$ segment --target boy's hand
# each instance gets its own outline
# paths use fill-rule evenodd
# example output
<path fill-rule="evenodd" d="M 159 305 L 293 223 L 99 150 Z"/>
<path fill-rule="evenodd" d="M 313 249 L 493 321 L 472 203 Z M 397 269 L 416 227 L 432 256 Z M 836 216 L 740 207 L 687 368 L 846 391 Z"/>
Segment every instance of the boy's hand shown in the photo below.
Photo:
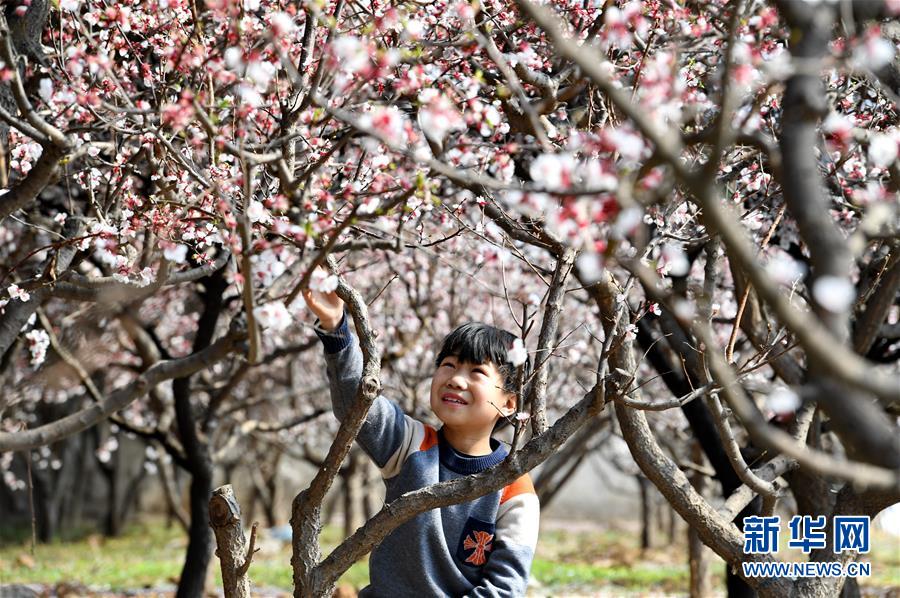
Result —
<path fill-rule="evenodd" d="M 343 316 L 344 308 L 344 303 L 337 295 L 334 291 L 327 293 L 307 289 L 303 291 L 303 295 L 309 309 L 318 317 L 322 329 L 329 332 L 333 332 L 339 325 Z"/>

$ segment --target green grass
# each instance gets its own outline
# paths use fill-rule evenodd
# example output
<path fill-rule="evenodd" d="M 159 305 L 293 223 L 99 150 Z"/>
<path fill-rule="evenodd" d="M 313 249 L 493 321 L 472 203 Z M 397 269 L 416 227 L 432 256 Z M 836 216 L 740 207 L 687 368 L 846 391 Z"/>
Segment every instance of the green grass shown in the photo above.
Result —
<path fill-rule="evenodd" d="M 38 546 L 32 560 L 27 530 L 0 530 L 0 583 L 35 583 L 54 585 L 62 582 L 80 584 L 115 592 L 127 589 L 151 588 L 175 584 L 181 569 L 186 539 L 180 529 L 148 524 L 130 526 L 120 538 L 106 538 L 83 530 L 70 532 L 66 539 Z M 676 545 L 640 552 L 635 534 L 616 531 L 570 531 L 547 529 L 542 532 L 532 571 L 535 591 L 550 595 L 570 595 L 578 593 L 601 593 L 608 596 L 629 593 L 686 593 L 689 579 L 688 567 L 684 561 L 687 550 L 682 540 Z M 860 580 L 863 586 L 900 587 L 900 541 L 877 531 L 872 540 L 873 552 L 866 558 L 873 563 L 871 578 Z M 255 586 L 291 589 L 290 548 L 286 546 L 258 553 L 249 572 Z M 339 583 L 359 588 L 367 584 L 369 563 L 364 561 L 354 565 L 341 579 Z M 339 528 L 327 527 L 322 536 L 325 552 L 341 540 Z M 718 562 L 711 567 L 717 592 L 723 590 L 723 567 L 717 557 L 712 557 Z M 217 560 L 213 564 L 216 584 L 221 584 Z"/>

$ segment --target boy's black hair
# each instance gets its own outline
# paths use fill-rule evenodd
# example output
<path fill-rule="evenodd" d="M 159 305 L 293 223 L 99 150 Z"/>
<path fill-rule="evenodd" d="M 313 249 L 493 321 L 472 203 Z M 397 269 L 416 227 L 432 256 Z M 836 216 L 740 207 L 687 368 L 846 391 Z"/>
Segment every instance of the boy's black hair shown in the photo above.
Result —
<path fill-rule="evenodd" d="M 470 322 L 460 326 L 444 338 L 441 348 L 435 360 L 435 367 L 439 367 L 442 361 L 450 355 L 465 363 L 482 364 L 489 362 L 493 364 L 498 370 L 503 379 L 504 391 L 514 393 L 518 393 L 517 369 L 508 360 L 508 350 L 512 348 L 513 342 L 517 337 L 513 334 L 505 330 L 479 322 Z M 530 360 L 525 363 L 526 380 Z"/>

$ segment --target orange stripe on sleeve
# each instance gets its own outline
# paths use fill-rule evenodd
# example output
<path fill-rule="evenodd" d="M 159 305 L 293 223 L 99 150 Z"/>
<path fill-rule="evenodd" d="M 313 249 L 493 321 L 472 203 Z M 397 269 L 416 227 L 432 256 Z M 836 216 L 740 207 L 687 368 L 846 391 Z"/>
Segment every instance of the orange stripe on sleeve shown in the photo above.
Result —
<path fill-rule="evenodd" d="M 425 434 L 419 448 L 420 451 L 425 451 L 431 448 L 436 445 L 438 440 L 436 431 L 432 426 L 425 425 Z"/>
<path fill-rule="evenodd" d="M 528 493 L 535 494 L 535 490 L 529 474 L 525 474 L 509 485 L 504 488 L 501 496 L 500 503 L 501 504 L 518 495 Z"/>

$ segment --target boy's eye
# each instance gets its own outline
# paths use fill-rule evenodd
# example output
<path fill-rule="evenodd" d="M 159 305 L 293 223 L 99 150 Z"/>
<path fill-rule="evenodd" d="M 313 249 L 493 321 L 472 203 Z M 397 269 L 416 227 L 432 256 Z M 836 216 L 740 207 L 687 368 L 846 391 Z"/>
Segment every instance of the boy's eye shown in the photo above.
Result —
<path fill-rule="evenodd" d="M 483 369 L 481 368 L 473 369 L 474 373 L 485 375 L 487 375 L 487 372 Z"/>

